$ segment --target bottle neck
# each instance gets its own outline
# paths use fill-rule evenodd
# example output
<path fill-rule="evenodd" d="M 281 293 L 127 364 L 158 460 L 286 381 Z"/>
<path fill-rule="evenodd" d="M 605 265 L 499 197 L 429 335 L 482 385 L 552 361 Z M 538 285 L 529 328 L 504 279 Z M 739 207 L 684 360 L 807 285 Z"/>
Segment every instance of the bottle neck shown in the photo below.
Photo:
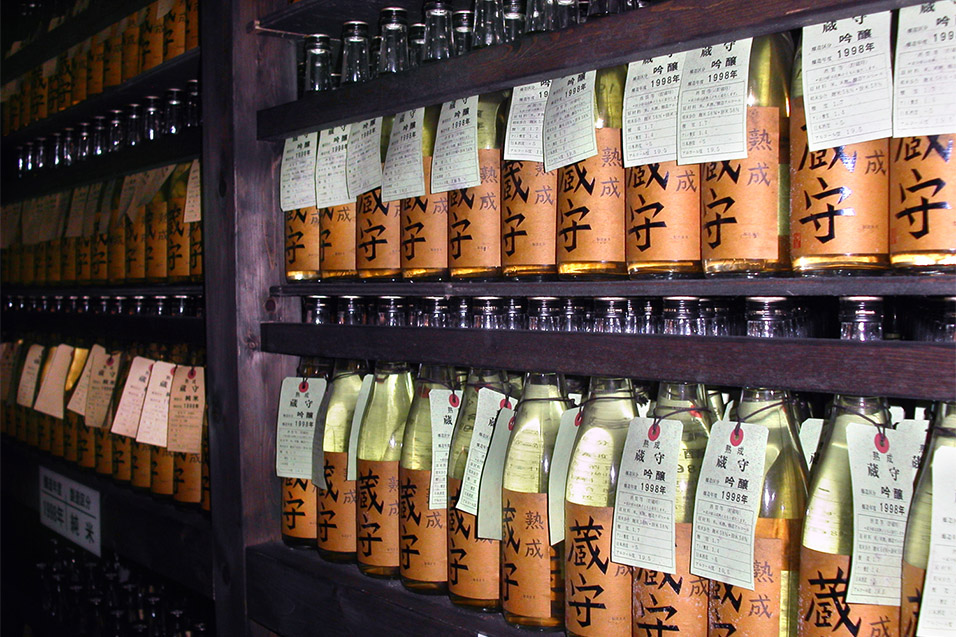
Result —
<path fill-rule="evenodd" d="M 333 377 L 333 381 L 341 376 L 352 375 L 364 375 L 367 371 L 367 366 L 365 361 L 350 359 L 337 359 L 334 364 Z"/>
<path fill-rule="evenodd" d="M 452 35 L 451 12 L 444 8 L 430 10 L 427 15 L 425 26 L 425 48 L 423 56 L 424 61 L 436 61 L 450 58 L 452 51 Z"/>
<path fill-rule="evenodd" d="M 366 82 L 370 78 L 369 69 L 369 43 L 367 38 L 359 37 L 351 37 L 344 40 L 342 52 L 342 71 L 341 84 Z"/>
<path fill-rule="evenodd" d="M 381 361 L 377 361 L 375 364 L 375 372 L 376 376 L 408 373 L 410 370 L 409 364 L 405 362 Z"/>
<path fill-rule="evenodd" d="M 840 335 L 841 340 L 845 340 L 865 342 L 879 341 L 883 339 L 883 329 L 881 323 L 872 321 L 848 321 L 841 322 Z"/>
<path fill-rule="evenodd" d="M 699 383 L 677 382 L 662 382 L 659 387 L 658 394 L 658 402 L 669 401 L 688 401 L 697 403 L 703 405 L 707 403 L 703 392 L 703 388 Z"/>
<path fill-rule="evenodd" d="M 631 380 L 627 378 L 613 377 L 591 377 L 588 400 L 599 398 L 623 398 L 632 399 L 633 393 L 633 386 Z"/>
<path fill-rule="evenodd" d="M 398 73 L 404 71 L 408 68 L 408 46 L 407 29 L 405 25 L 396 23 L 390 23 L 382 27 L 382 36 L 378 67 L 379 74 L 392 73 Z"/>
<path fill-rule="evenodd" d="M 761 338 L 785 338 L 791 335 L 789 322 L 783 319 L 766 319 L 762 320 L 747 320 L 747 336 Z"/>
<path fill-rule="evenodd" d="M 563 374 L 555 373 L 530 372 L 525 375 L 523 388 L 521 395 L 521 400 L 541 398 L 564 398 L 566 394 L 565 380 Z"/>

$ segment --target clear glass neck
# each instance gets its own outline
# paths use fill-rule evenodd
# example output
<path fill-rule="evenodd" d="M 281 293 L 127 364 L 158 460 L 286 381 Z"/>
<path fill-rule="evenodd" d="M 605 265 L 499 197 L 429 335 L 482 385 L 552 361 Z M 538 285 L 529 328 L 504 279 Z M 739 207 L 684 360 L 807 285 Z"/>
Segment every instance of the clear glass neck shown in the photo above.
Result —
<path fill-rule="evenodd" d="M 378 63 L 378 73 L 381 74 L 402 72 L 409 68 L 408 38 L 407 25 L 397 22 L 389 22 L 381 26 L 381 45 Z"/>
<path fill-rule="evenodd" d="M 343 39 L 341 84 L 361 83 L 371 79 L 369 63 L 370 58 L 368 37 L 350 36 Z"/>
<path fill-rule="evenodd" d="M 439 6 L 426 7 L 425 31 L 423 61 L 436 61 L 450 58 L 452 53 L 452 37 L 451 10 L 443 3 Z"/>
<path fill-rule="evenodd" d="M 478 48 L 500 44 L 504 38 L 504 18 L 501 0 L 475 0 L 474 37 L 474 47 Z"/>

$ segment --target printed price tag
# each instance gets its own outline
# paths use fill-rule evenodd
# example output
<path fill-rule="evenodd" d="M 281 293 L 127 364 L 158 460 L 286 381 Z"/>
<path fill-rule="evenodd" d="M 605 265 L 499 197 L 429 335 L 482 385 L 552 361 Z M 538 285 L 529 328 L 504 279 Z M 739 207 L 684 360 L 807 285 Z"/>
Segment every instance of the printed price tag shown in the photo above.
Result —
<path fill-rule="evenodd" d="M 132 220 L 133 218 L 130 210 L 138 196 L 146 180 L 146 173 L 136 173 L 126 176 L 123 180 L 120 192 L 118 212 L 118 217 L 121 218 L 125 215 L 129 215 Z"/>
<path fill-rule="evenodd" d="M 318 141 L 318 133 L 310 133 L 290 138 L 285 140 L 280 173 L 280 206 L 282 211 L 286 212 L 315 205 L 315 187 L 314 183 L 316 158 L 316 149 Z"/>
<path fill-rule="evenodd" d="M 678 460 L 683 424 L 679 421 L 639 417 L 632 420 L 629 426 L 620 467 L 614 511 L 611 558 L 615 562 L 672 574 L 676 572 L 675 537 L 675 501 L 677 489 Z"/>
<path fill-rule="evenodd" d="M 544 114 L 543 136 L 544 163 L 546 172 L 569 165 L 596 155 L 598 150 L 594 124 L 594 86 L 596 71 L 590 71 L 552 80 Z"/>
<path fill-rule="evenodd" d="M 66 238 L 74 238 L 82 236 L 84 224 L 84 216 L 91 187 L 90 185 L 74 188 L 71 200 L 65 234 Z"/>
<path fill-rule="evenodd" d="M 956 606 L 953 602 L 956 591 L 956 575 L 952 566 L 956 561 L 956 448 L 943 446 L 936 450 L 932 459 L 932 485 L 933 493 L 929 559 L 923 587 L 923 595 L 919 608 L 919 618 L 916 635 L 929 637 L 951 637 L 956 631 Z"/>
<path fill-rule="evenodd" d="M 915 474 L 912 459 L 920 444 L 916 428 L 900 431 L 889 429 L 881 430 L 869 424 L 852 423 L 847 426 L 847 444 L 853 493 L 854 529 L 853 561 L 846 598 L 848 603 L 875 604 L 898 606 L 900 602 L 902 551 Z"/>
<path fill-rule="evenodd" d="M 693 526 L 691 573 L 754 591 L 754 539 L 761 498 L 768 428 L 756 424 L 719 421 L 712 426 L 697 487 Z"/>
<path fill-rule="evenodd" d="M 201 173 L 200 160 L 193 160 L 190 168 L 185 201 L 183 209 L 183 222 L 187 223 L 200 222 L 202 217 L 201 184 Z"/>
<path fill-rule="evenodd" d="M 104 185 L 103 183 L 93 183 L 90 187 L 83 213 L 83 223 L 82 236 L 89 237 L 97 233 L 98 213 L 100 204 L 100 200 Z"/>
<path fill-rule="evenodd" d="M 142 406 L 140 419 L 136 437 L 137 442 L 149 444 L 165 448 L 167 443 L 169 403 L 173 378 L 177 365 L 162 361 L 154 361 Z"/>
<path fill-rule="evenodd" d="M 477 186 L 481 184 L 477 146 L 477 125 L 478 95 L 463 99 L 450 101 L 442 105 L 437 131 L 431 177 L 431 192 L 436 193 L 446 192 L 450 190 Z"/>
<path fill-rule="evenodd" d="M 519 86 L 513 89 L 507 124 L 503 156 L 504 160 L 544 162 L 543 140 L 544 116 L 550 90 L 551 80 L 546 81 Z"/>
<path fill-rule="evenodd" d="M 552 456 L 551 469 L 549 473 L 548 494 L 549 537 L 551 546 L 565 540 L 565 520 L 564 511 L 566 487 L 570 461 L 574 443 L 580 422 L 583 407 L 575 407 L 567 410 L 562 414 Z"/>
<path fill-rule="evenodd" d="M 347 155 L 347 183 L 348 191 L 352 198 L 382 186 L 381 135 L 382 117 L 372 119 L 351 123 L 349 133 Z"/>
<path fill-rule="evenodd" d="M 144 206 L 150 202 L 156 195 L 166 182 L 175 169 L 175 165 L 170 165 L 158 168 L 146 172 L 143 186 L 137 202 L 137 206 Z"/>
<path fill-rule="evenodd" d="M 138 431 L 142 409 L 150 379 L 151 371 L 155 361 L 144 357 L 137 356 L 133 358 L 129 368 L 126 380 L 115 414 L 111 429 L 112 433 L 129 437 L 136 437 Z"/>
<path fill-rule="evenodd" d="M 355 197 L 350 197 L 348 189 L 346 165 L 350 125 L 346 125 L 323 130 L 319 134 L 319 144 L 317 158 L 315 164 L 315 206 L 319 208 L 333 207 L 352 203 Z"/>
<path fill-rule="evenodd" d="M 369 373 L 363 379 L 361 387 L 357 398 L 356 407 L 354 412 L 351 426 L 348 450 L 346 480 L 353 481 L 357 479 L 357 456 L 358 442 L 361 424 L 371 393 L 372 385 L 374 381 L 374 373 Z"/>
<path fill-rule="evenodd" d="M 202 452 L 202 430 L 206 406 L 205 393 L 204 368 L 183 365 L 176 368 L 173 378 L 169 400 L 168 421 L 167 449 L 172 452 L 194 454 Z"/>
<path fill-rule="evenodd" d="M 824 423 L 824 420 L 819 418 L 809 418 L 804 421 L 800 428 L 799 435 L 802 451 L 807 464 L 808 469 L 812 467 L 817 458 L 817 449 L 819 445 L 819 441 Z"/>
<path fill-rule="evenodd" d="M 62 420 L 64 416 L 65 389 L 66 379 L 72 360 L 74 347 L 64 344 L 55 347 L 49 367 L 41 382 L 34 406 L 35 410 Z"/>
<path fill-rule="evenodd" d="M 101 556 L 100 496 L 98 491 L 76 482 L 41 466 L 39 470 L 39 506 L 41 523 L 66 539 L 98 556 Z"/>
<path fill-rule="evenodd" d="M 480 539 L 502 540 L 502 514 L 501 497 L 505 457 L 510 437 L 510 432 L 514 425 L 515 409 L 504 408 L 499 410 L 489 446 L 479 485 L 477 523 L 477 534 Z"/>
<path fill-rule="evenodd" d="M 276 472 L 279 477 L 287 478 L 312 479 L 312 455 L 313 437 L 321 403 L 326 387 L 326 379 L 314 378 L 288 377 L 283 380 L 280 393 L 276 441 Z"/>
<path fill-rule="evenodd" d="M 27 351 L 27 354 L 23 364 L 18 387 L 17 400 L 17 404 L 29 408 L 33 407 L 40 370 L 45 350 L 43 346 L 38 344 L 32 344 Z"/>
<path fill-rule="evenodd" d="M 424 170 L 422 159 L 422 131 L 424 124 L 424 107 L 396 114 L 390 136 L 382 180 L 382 201 L 393 201 L 425 195 Z"/>
<path fill-rule="evenodd" d="M 895 429 L 899 432 L 904 432 L 909 436 L 914 437 L 918 442 L 911 459 L 915 479 L 915 473 L 918 469 L 922 460 L 929 430 L 930 424 L 929 420 L 923 419 L 902 419 L 895 425 Z"/>
<path fill-rule="evenodd" d="M 435 510 L 447 508 L 447 469 L 451 440 L 461 403 L 461 392 L 444 389 L 430 389 L 429 394 L 429 405 L 431 418 L 432 448 L 431 476 L 429 490 L 429 509 Z"/>
<path fill-rule="evenodd" d="M 95 345 L 91 351 L 92 366 L 84 417 L 86 426 L 98 428 L 108 425 L 105 421 L 123 356 L 121 352 L 108 352 L 99 345 Z"/>
<path fill-rule="evenodd" d="M 512 403 L 503 393 L 485 387 L 478 389 L 476 416 L 461 488 L 461 495 L 457 503 L 456 508 L 472 515 L 478 515 L 478 500 L 480 483 L 499 410 L 512 407 Z"/>
<path fill-rule="evenodd" d="M 820 23 L 803 28 L 802 61 L 803 86 L 809 151 L 814 151 L 892 136 L 892 78 L 890 48 L 891 11 Z"/>
<path fill-rule="evenodd" d="M 747 158 L 746 133 L 748 83 L 752 37 L 740 40 L 705 47 L 687 52 L 681 80 L 678 110 L 678 164 L 685 164 Z"/>
<path fill-rule="evenodd" d="M 945 0 L 900 8 L 894 71 L 893 137 L 921 136 L 956 133 L 956 0 Z"/>
<path fill-rule="evenodd" d="M 67 405 L 67 409 L 82 416 L 85 415 L 86 409 L 87 398 L 92 372 L 93 361 L 92 350 L 86 354 L 84 365 L 82 371 Z M 103 348 L 95 344 L 94 349 L 98 347 Z"/>
<path fill-rule="evenodd" d="M 623 133 L 623 145 L 624 167 L 630 167 L 659 162 L 674 161 L 677 157 L 678 101 L 686 52 L 656 57 L 629 63 L 624 98 Z"/>

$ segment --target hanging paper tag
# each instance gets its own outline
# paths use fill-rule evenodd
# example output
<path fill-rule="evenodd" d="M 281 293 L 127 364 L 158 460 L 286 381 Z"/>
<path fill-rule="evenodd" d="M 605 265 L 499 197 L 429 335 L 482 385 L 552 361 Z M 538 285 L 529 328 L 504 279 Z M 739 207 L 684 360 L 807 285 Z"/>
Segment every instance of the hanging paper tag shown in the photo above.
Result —
<path fill-rule="evenodd" d="M 469 447 L 468 455 L 463 478 L 460 498 L 455 508 L 476 516 L 478 512 L 478 500 L 481 477 L 494 430 L 497 417 L 499 410 L 503 408 L 511 408 L 512 404 L 504 394 L 482 386 L 477 393 L 477 406 L 473 432 Z"/>
<path fill-rule="evenodd" d="M 719 421 L 712 426 L 697 487 L 695 502 L 691 564 L 691 573 L 754 591 L 754 539 L 761 498 L 768 428 L 756 424 Z"/>
<path fill-rule="evenodd" d="M 74 348 L 64 343 L 56 347 L 48 370 L 41 383 L 34 406 L 34 410 L 50 415 L 57 419 L 63 419 L 64 415 L 65 383 L 72 359 Z"/>
<path fill-rule="evenodd" d="M 505 458 L 510 437 L 510 432 L 514 425 L 515 410 L 508 408 L 499 409 L 480 480 L 478 497 L 477 534 L 480 539 L 502 540 L 502 517 L 501 496 Z"/>
<path fill-rule="evenodd" d="M 943 446 L 936 450 L 932 459 L 932 486 L 933 492 L 929 558 L 923 588 L 923 595 L 919 608 L 919 617 L 916 634 L 929 637 L 951 637 L 956 631 L 956 606 L 953 602 L 956 591 L 956 573 L 952 567 L 956 562 L 956 448 Z"/>
<path fill-rule="evenodd" d="M 683 423 L 676 420 L 659 420 L 639 417 L 632 420 L 629 426 L 620 466 L 614 510 L 611 557 L 614 562 L 667 573 L 676 573 L 675 535 L 675 500 L 677 493 L 677 474 Z"/>
<path fill-rule="evenodd" d="M 315 206 L 319 208 L 334 207 L 354 202 L 354 197 L 350 197 L 347 185 L 346 164 L 350 125 L 345 125 L 323 130 L 319 133 L 318 149 L 315 164 Z"/>
<path fill-rule="evenodd" d="M 891 11 L 827 22 L 803 28 L 802 71 L 809 151 L 814 151 L 892 136 L 892 78 L 890 48 Z"/>
<path fill-rule="evenodd" d="M 442 105 L 437 131 L 431 176 L 431 192 L 438 193 L 481 185 L 477 146 L 478 95 L 463 99 L 453 100 Z"/>
<path fill-rule="evenodd" d="M 134 203 L 146 180 L 146 173 L 136 173 L 126 176 L 123 180 L 119 199 L 118 216 L 120 218 L 130 213 L 130 210 Z"/>
<path fill-rule="evenodd" d="M 956 23 L 956 0 L 946 0 L 900 8 L 894 72 L 893 137 L 904 137 L 956 133 L 956 92 L 953 87 L 956 70 L 956 38 L 953 30 Z"/>
<path fill-rule="evenodd" d="M 543 136 L 544 163 L 546 172 L 569 165 L 596 155 L 598 151 L 594 122 L 594 86 L 596 71 L 589 71 L 552 80 L 544 114 Z"/>
<path fill-rule="evenodd" d="M 632 167 L 657 162 L 674 161 L 677 157 L 677 113 L 682 71 L 686 53 L 681 52 L 633 62 L 628 65 L 626 86 L 624 95 L 623 140 L 624 167 Z"/>
<path fill-rule="evenodd" d="M 561 418 L 552 456 L 552 461 L 548 485 L 548 513 L 550 542 L 552 546 L 565 539 L 564 510 L 566 487 L 570 459 L 579 424 L 581 419 L 582 407 L 574 407 L 563 412 Z"/>
<path fill-rule="evenodd" d="M 67 405 L 67 409 L 82 416 L 85 415 L 86 409 L 88 391 L 92 374 L 93 360 L 92 351 L 99 347 L 102 351 L 102 346 L 95 345 L 87 355 L 83 369 Z"/>
<path fill-rule="evenodd" d="M 108 424 L 105 420 L 123 356 L 120 352 L 108 352 L 100 346 L 95 345 L 91 351 L 92 364 L 90 382 L 88 391 L 84 417 L 86 426 L 100 428 Z"/>
<path fill-rule="evenodd" d="M 461 392 L 444 389 L 430 389 L 429 394 L 429 406 L 431 418 L 432 447 L 431 470 L 429 493 L 429 509 L 435 510 L 447 508 L 447 469 L 451 440 L 460 407 L 461 397 Z"/>
<path fill-rule="evenodd" d="M 32 344 L 29 348 L 21 371 L 18 388 L 17 399 L 17 404 L 29 408 L 33 407 L 39 375 L 44 353 L 44 346 L 37 344 Z"/>
<path fill-rule="evenodd" d="M 364 377 L 357 399 L 356 406 L 353 416 L 350 433 L 348 449 L 347 466 L 347 473 L 346 480 L 353 481 L 357 479 L 357 455 L 359 435 L 362 421 L 370 396 L 372 387 L 374 380 L 374 374 L 370 373 Z"/>
<path fill-rule="evenodd" d="M 83 236 L 84 216 L 91 187 L 88 184 L 74 189 L 72 196 L 66 228 L 65 237 L 72 238 Z"/>
<path fill-rule="evenodd" d="M 97 231 L 98 212 L 100 203 L 100 199 L 104 184 L 102 183 L 93 183 L 90 187 L 83 212 L 83 217 L 82 236 L 87 237 L 94 235 Z"/>
<path fill-rule="evenodd" d="M 173 378 L 177 365 L 162 361 L 157 361 L 153 363 L 142 407 L 136 438 L 137 442 L 165 448 L 167 444 L 169 402 Z"/>
<path fill-rule="evenodd" d="M 314 183 L 316 158 L 316 149 L 318 141 L 318 133 L 314 132 L 286 139 L 284 145 L 280 175 L 280 206 L 282 211 L 286 212 L 315 205 L 315 187 Z"/>
<path fill-rule="evenodd" d="M 687 52 L 681 80 L 678 111 L 678 164 L 713 162 L 747 158 L 747 138 L 746 129 L 749 68 L 752 38 L 745 39 L 709 46 Z"/>
<path fill-rule="evenodd" d="M 280 393 L 276 437 L 276 472 L 279 477 L 311 480 L 312 476 L 312 450 L 314 430 L 326 384 L 326 379 L 294 377 L 288 377 L 283 380 Z"/>
<path fill-rule="evenodd" d="M 167 449 L 172 452 L 192 454 L 202 453 L 202 429 L 206 405 L 205 396 L 204 368 L 183 365 L 177 367 L 173 376 L 172 387 L 169 399 Z"/>
<path fill-rule="evenodd" d="M 183 208 L 183 223 L 191 223 L 201 221 L 202 216 L 201 187 L 201 173 L 200 160 L 197 159 L 193 161 L 189 170 L 185 202 Z"/>
<path fill-rule="evenodd" d="M 154 361 L 144 357 L 137 356 L 131 362 L 126 380 L 115 414 L 111 429 L 112 433 L 129 437 L 135 437 L 138 431 L 140 419 Z"/>
<path fill-rule="evenodd" d="M 117 189 L 122 187 L 122 178 L 116 178 L 107 182 L 100 200 L 96 216 L 96 233 L 101 234 L 105 234 L 109 232 L 112 202 Z"/>
<path fill-rule="evenodd" d="M 847 428 L 847 440 L 853 496 L 854 529 L 853 562 L 846 598 L 848 603 L 875 604 L 898 606 L 900 602 L 902 551 L 915 471 L 912 465 L 912 457 L 920 445 L 915 428 L 907 431 L 881 430 L 869 424 L 851 423 Z"/>
<path fill-rule="evenodd" d="M 162 19 L 172 10 L 176 0 L 157 0 L 156 7 L 156 14 L 155 16 L 157 20 Z"/>
<path fill-rule="evenodd" d="M 545 81 L 519 86 L 513 89 L 507 124 L 503 156 L 504 160 L 544 162 L 543 140 L 544 114 L 548 99 L 551 81 Z"/>
<path fill-rule="evenodd" d="M 812 467 L 817 458 L 816 452 L 818 447 L 824 420 L 819 418 L 808 418 L 802 423 L 799 433 L 799 437 L 803 454 L 807 464 L 808 469 Z"/>
<path fill-rule="evenodd" d="M 895 424 L 895 429 L 899 432 L 904 432 L 918 441 L 918 445 L 914 448 L 911 460 L 915 481 L 915 472 L 918 471 L 923 455 L 930 425 L 930 421 L 923 419 L 904 419 Z"/>
<path fill-rule="evenodd" d="M 408 198 L 419 197 L 425 195 L 424 170 L 422 159 L 422 131 L 424 124 L 424 107 L 396 114 L 393 123 L 382 177 L 382 201 L 395 201 Z"/>
<path fill-rule="evenodd" d="M 152 200 L 166 182 L 175 169 L 176 165 L 173 164 L 154 169 L 146 172 L 142 189 L 137 200 L 136 200 L 133 205 L 144 206 Z"/>
<path fill-rule="evenodd" d="M 349 195 L 353 199 L 364 193 L 382 186 L 381 137 L 382 117 L 351 123 L 349 133 L 347 155 L 347 186 Z"/>

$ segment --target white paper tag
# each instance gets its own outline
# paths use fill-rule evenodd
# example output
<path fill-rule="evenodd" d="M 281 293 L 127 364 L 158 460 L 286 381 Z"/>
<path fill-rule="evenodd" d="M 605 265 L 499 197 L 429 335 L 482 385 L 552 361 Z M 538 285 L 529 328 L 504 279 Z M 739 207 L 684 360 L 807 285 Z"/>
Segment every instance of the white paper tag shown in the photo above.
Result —
<path fill-rule="evenodd" d="M 442 105 L 437 130 L 431 177 L 431 192 L 436 193 L 477 186 L 481 184 L 477 147 L 477 127 L 478 95 L 462 99 L 453 100 Z"/>
<path fill-rule="evenodd" d="M 357 479 L 357 453 L 359 436 L 362 420 L 369 400 L 374 379 L 374 373 L 369 373 L 363 378 L 361 387 L 358 395 L 351 425 L 347 461 L 347 480 L 352 481 Z"/>
<path fill-rule="evenodd" d="M 176 368 L 173 378 L 168 411 L 167 447 L 169 451 L 194 454 L 202 452 L 202 431 L 205 409 L 205 392 L 204 367 L 183 365 Z"/>
<path fill-rule="evenodd" d="M 137 356 L 131 361 L 125 384 L 117 406 L 111 429 L 111 433 L 135 438 L 138 431 L 141 414 L 149 382 L 154 361 L 144 357 Z"/>
<path fill-rule="evenodd" d="M 502 511 L 501 498 L 505 458 L 510 437 L 510 432 L 513 428 L 515 409 L 504 408 L 499 410 L 483 470 L 479 488 L 477 522 L 477 534 L 480 539 L 502 540 Z"/>
<path fill-rule="evenodd" d="M 915 481 L 915 474 L 918 470 L 922 460 L 930 424 L 929 420 L 921 419 L 904 419 L 895 424 L 895 429 L 899 432 L 904 432 L 918 441 L 918 445 L 914 448 L 911 460 Z"/>
<path fill-rule="evenodd" d="M 156 19 L 162 19 L 171 11 L 174 5 L 175 0 L 157 0 L 156 7 Z"/>
<path fill-rule="evenodd" d="M 429 509 L 435 510 L 447 508 L 447 468 L 451 440 L 460 407 L 461 397 L 461 392 L 444 389 L 430 389 L 429 394 L 429 404 L 431 419 L 432 449 L 431 472 L 429 496 Z"/>
<path fill-rule="evenodd" d="M 117 178 L 109 181 L 106 185 L 101 198 L 96 217 L 96 232 L 99 234 L 108 234 L 112 212 L 112 202 L 118 188 L 122 189 L 122 178 Z"/>
<path fill-rule="evenodd" d="M 871 425 L 862 423 L 852 423 L 847 426 L 847 444 L 853 493 L 854 531 L 853 561 L 846 598 L 848 603 L 877 604 L 899 607 L 900 601 L 902 553 L 906 524 L 912 495 L 915 470 L 912 465 L 912 458 L 919 445 L 915 427 L 904 432 L 888 429 L 882 431 Z"/>
<path fill-rule="evenodd" d="M 956 0 L 944 0 L 900 8 L 894 71 L 893 137 L 904 137 L 956 133 L 956 35 L 953 30 L 956 23 Z"/>
<path fill-rule="evenodd" d="M 819 418 L 808 418 L 802 423 L 799 433 L 799 437 L 803 454 L 807 464 L 808 469 L 812 467 L 817 458 L 817 450 L 824 423 L 824 420 Z"/>
<path fill-rule="evenodd" d="M 201 172 L 200 161 L 197 159 L 192 162 L 189 172 L 185 202 L 183 208 L 183 222 L 188 223 L 199 222 L 202 218 L 201 185 Z"/>
<path fill-rule="evenodd" d="M 101 555 L 100 497 L 99 491 L 71 480 L 42 466 L 39 469 L 39 506 L 41 523 L 72 542 L 98 556 Z"/>
<path fill-rule="evenodd" d="M 18 386 L 17 404 L 29 408 L 33 407 L 40 370 L 45 350 L 43 346 L 38 344 L 32 344 L 27 351 L 27 354 L 23 364 Z"/>
<path fill-rule="evenodd" d="M 721 420 L 712 426 L 698 483 L 695 501 L 691 563 L 691 573 L 754 591 L 753 562 L 756 524 L 761 501 L 765 455 L 769 430 L 765 426 L 748 423 L 737 423 Z"/>
<path fill-rule="evenodd" d="M 315 378 L 288 377 L 283 380 L 280 393 L 276 437 L 276 472 L 279 477 L 312 480 L 312 451 L 314 430 L 326 384 L 325 379 Z"/>
<path fill-rule="evenodd" d="M 118 212 L 118 217 L 120 218 L 130 213 L 130 209 L 146 181 L 146 173 L 136 173 L 124 177 L 120 193 Z"/>
<path fill-rule="evenodd" d="M 100 428 L 108 424 L 105 420 L 117 379 L 123 356 L 120 352 L 109 352 L 96 344 L 91 350 L 92 366 L 84 417 L 86 426 Z"/>
<path fill-rule="evenodd" d="M 891 11 L 827 22 L 803 28 L 802 71 L 809 151 L 814 151 L 892 136 L 892 76 L 890 50 Z"/>
<path fill-rule="evenodd" d="M 318 148 L 315 166 L 315 207 L 324 208 L 344 205 L 352 202 L 355 198 L 349 196 L 346 165 L 350 125 L 346 125 L 323 130 L 319 134 Z"/>
<path fill-rule="evenodd" d="M 424 170 L 422 158 L 422 131 L 424 123 L 424 107 L 396 114 L 391 132 L 382 179 L 382 201 L 393 201 L 425 195 Z"/>
<path fill-rule="evenodd" d="M 87 397 L 89 389 L 93 366 L 93 357 L 92 353 L 98 348 L 103 351 L 102 346 L 94 345 L 87 356 L 83 369 L 67 405 L 67 409 L 82 416 L 86 414 Z"/>
<path fill-rule="evenodd" d="M 598 151 L 594 123 L 594 87 L 596 71 L 589 71 L 552 80 L 544 114 L 543 131 L 543 144 L 545 171 L 549 172 L 596 155 Z"/>
<path fill-rule="evenodd" d="M 916 635 L 929 637 L 952 637 L 956 632 L 956 577 L 953 567 L 956 562 L 956 448 L 944 446 L 937 449 L 932 460 L 932 483 L 933 495 L 929 558 L 924 583 Z"/>
<path fill-rule="evenodd" d="M 681 80 L 678 111 L 678 164 L 702 163 L 747 158 L 746 122 L 749 68 L 752 37 L 739 40 L 705 47 L 687 52 Z"/>
<path fill-rule="evenodd" d="M 280 174 L 280 206 L 282 211 L 286 212 L 315 205 L 315 187 L 314 182 L 318 133 L 314 132 L 286 139 L 284 145 Z"/>
<path fill-rule="evenodd" d="M 477 516 L 480 482 L 499 410 L 503 408 L 511 408 L 512 404 L 503 393 L 482 386 L 477 393 L 477 406 L 473 432 L 469 447 L 468 456 L 463 477 L 460 497 L 455 508 Z"/>
<path fill-rule="evenodd" d="M 72 359 L 74 349 L 71 345 L 61 344 L 55 348 L 50 366 L 41 383 L 34 406 L 36 410 L 62 420 L 64 416 L 65 388 L 66 379 Z"/>
<path fill-rule="evenodd" d="M 364 193 L 382 186 L 381 135 L 382 117 L 351 123 L 349 133 L 347 155 L 347 184 L 349 196 L 353 199 Z"/>
<path fill-rule="evenodd" d="M 101 194 L 103 190 L 104 183 L 95 183 L 90 186 L 83 214 L 82 236 L 87 237 L 94 235 L 97 231 L 98 212 L 99 208 Z"/>
<path fill-rule="evenodd" d="M 86 185 L 75 188 L 72 195 L 65 234 L 66 238 L 73 238 L 82 236 L 84 224 L 84 217 L 91 186 Z"/>
<path fill-rule="evenodd" d="M 154 361 L 141 410 L 140 419 L 136 437 L 137 442 L 165 448 L 167 444 L 169 404 L 173 379 L 177 366 L 163 361 Z"/>
<path fill-rule="evenodd" d="M 677 157 L 677 108 L 684 62 L 686 53 L 681 52 L 629 63 L 624 97 L 623 136 L 624 167 L 632 167 L 657 162 L 674 161 Z"/>
<path fill-rule="evenodd" d="M 677 489 L 678 459 L 683 426 L 680 421 L 664 419 L 655 424 L 655 419 L 638 417 L 630 422 L 620 465 L 612 530 L 611 560 L 618 563 L 669 573 L 676 573 L 675 537 L 675 501 Z"/>
<path fill-rule="evenodd" d="M 544 162 L 543 140 L 544 114 L 548 99 L 551 80 L 539 82 L 515 87 L 512 91 L 511 105 L 509 110 L 503 154 L 503 160 Z"/>
<path fill-rule="evenodd" d="M 143 206 L 149 203 L 156 195 L 166 182 L 175 169 L 175 164 L 162 167 L 147 171 L 141 193 L 139 194 L 138 205 Z"/>
<path fill-rule="evenodd" d="M 570 460 L 582 412 L 583 407 L 574 407 L 563 412 L 561 418 L 552 456 L 551 469 L 549 473 L 548 494 L 549 538 L 552 546 L 565 539 L 564 513 L 566 486 Z"/>

